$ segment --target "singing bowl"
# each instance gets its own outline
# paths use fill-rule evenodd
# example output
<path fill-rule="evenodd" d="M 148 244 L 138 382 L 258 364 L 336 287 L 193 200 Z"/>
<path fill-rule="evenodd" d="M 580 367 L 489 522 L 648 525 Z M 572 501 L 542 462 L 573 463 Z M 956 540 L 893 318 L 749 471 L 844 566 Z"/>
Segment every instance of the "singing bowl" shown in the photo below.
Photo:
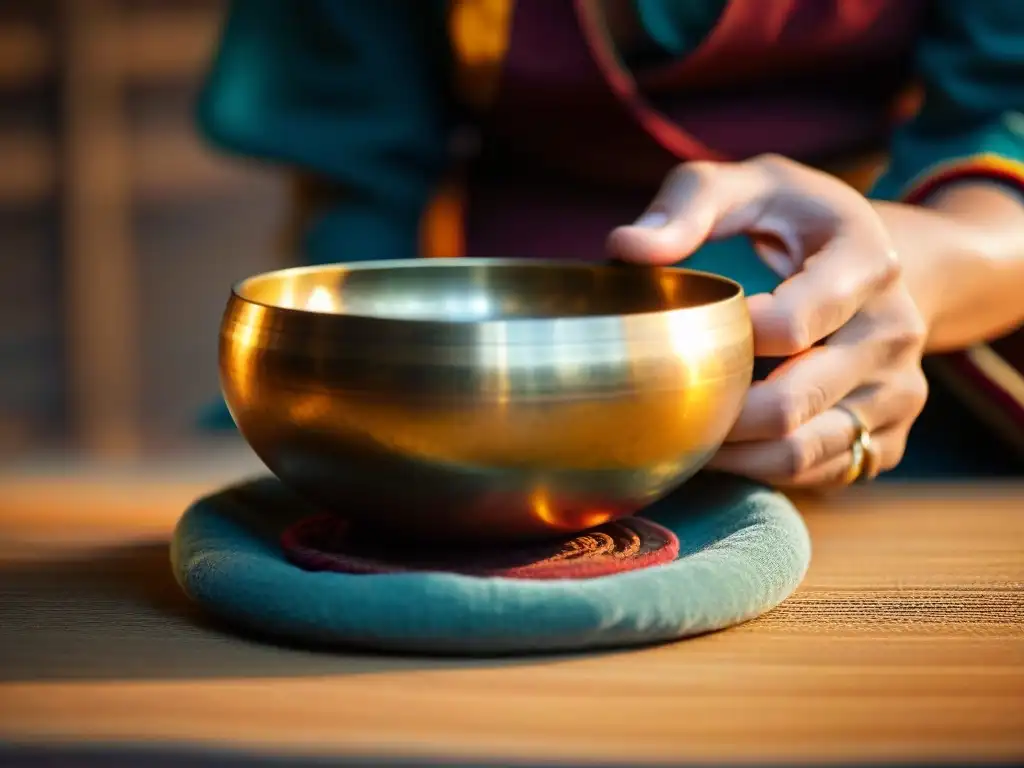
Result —
<path fill-rule="evenodd" d="M 741 286 L 727 279 L 683 269 L 531 260 L 418 259 L 290 269 L 254 276 L 234 286 L 220 329 L 219 367 L 225 400 L 241 433 L 268 468 L 295 492 L 362 523 L 407 536 L 508 540 L 579 531 L 634 513 L 676 488 L 708 462 L 736 420 L 753 374 L 753 333 Z"/>

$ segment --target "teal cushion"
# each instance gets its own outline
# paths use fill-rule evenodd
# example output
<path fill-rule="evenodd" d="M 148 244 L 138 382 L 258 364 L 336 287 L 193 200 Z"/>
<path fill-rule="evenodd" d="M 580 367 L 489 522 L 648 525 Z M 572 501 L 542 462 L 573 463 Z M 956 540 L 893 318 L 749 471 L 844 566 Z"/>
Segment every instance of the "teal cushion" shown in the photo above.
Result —
<path fill-rule="evenodd" d="M 675 531 L 681 541 L 680 557 L 671 564 L 589 580 L 543 582 L 434 573 L 355 575 L 301 570 L 284 558 L 277 541 L 284 526 L 314 511 L 272 479 L 260 479 L 202 498 L 187 510 L 176 528 L 171 557 L 176 578 L 186 593 L 211 612 L 242 629 L 297 643 L 408 652 L 482 655 L 618 647 L 672 640 L 728 627 L 763 614 L 787 598 L 801 582 L 810 561 L 810 542 L 802 518 L 783 495 L 729 476 L 708 474 L 697 477 L 674 495 L 653 506 L 644 515 Z"/>

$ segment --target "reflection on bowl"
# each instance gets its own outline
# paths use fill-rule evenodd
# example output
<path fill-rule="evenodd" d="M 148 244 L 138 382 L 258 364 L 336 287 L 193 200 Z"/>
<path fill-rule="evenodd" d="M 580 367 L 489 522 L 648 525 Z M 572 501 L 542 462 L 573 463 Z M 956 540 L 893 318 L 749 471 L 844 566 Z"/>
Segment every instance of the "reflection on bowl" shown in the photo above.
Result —
<path fill-rule="evenodd" d="M 752 329 L 741 287 L 726 279 L 686 270 L 530 260 L 430 259 L 291 269 L 255 276 L 234 287 L 220 331 L 220 370 L 225 399 L 244 437 L 272 471 L 293 490 L 359 520 L 412 535 L 496 539 L 521 538 L 576 531 L 636 512 L 684 482 L 710 458 L 734 423 L 751 380 L 753 361 Z"/>

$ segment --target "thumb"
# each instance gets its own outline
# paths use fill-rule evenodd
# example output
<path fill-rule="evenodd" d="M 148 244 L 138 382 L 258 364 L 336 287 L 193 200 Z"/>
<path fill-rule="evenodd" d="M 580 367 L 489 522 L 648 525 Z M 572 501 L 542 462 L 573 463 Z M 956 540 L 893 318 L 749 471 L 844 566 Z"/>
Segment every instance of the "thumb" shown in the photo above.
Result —
<path fill-rule="evenodd" d="M 634 224 L 617 228 L 609 235 L 607 246 L 612 256 L 634 263 L 657 265 L 668 265 L 687 258 L 709 239 L 737 234 L 752 226 L 761 203 L 770 192 L 765 176 L 742 164 L 717 164 L 697 162 L 678 166 L 667 178 L 650 206 Z"/>
<path fill-rule="evenodd" d="M 695 215 L 700 211 L 692 211 L 685 217 L 673 217 L 661 210 L 649 209 L 634 224 L 615 228 L 608 237 L 607 247 L 612 256 L 633 263 L 655 265 L 669 265 L 682 260 L 694 253 L 705 241 L 709 235 L 713 219 L 709 212 L 704 212 L 702 222 Z"/>

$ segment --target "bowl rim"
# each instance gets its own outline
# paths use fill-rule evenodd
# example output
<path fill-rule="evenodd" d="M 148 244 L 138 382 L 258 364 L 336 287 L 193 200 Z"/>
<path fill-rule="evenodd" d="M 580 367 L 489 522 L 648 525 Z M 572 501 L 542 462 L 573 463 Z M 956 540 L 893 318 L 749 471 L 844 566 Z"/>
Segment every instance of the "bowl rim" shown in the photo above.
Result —
<path fill-rule="evenodd" d="M 296 266 L 256 273 L 236 281 L 231 286 L 231 298 L 242 303 L 297 317 L 350 319 L 368 322 L 397 323 L 425 326 L 462 326 L 494 323 L 509 324 L 531 324 L 556 321 L 595 321 L 613 319 L 631 319 L 660 318 L 675 314 L 711 311 L 745 299 L 745 292 L 741 284 L 733 279 L 710 272 L 671 265 L 659 266 L 634 265 L 623 262 L 608 261 L 596 262 L 568 259 L 451 257 L 447 258 L 420 257 L 409 259 L 393 259 Z M 296 307 L 287 307 L 250 298 L 243 293 L 246 283 L 260 279 L 329 271 L 348 272 L 400 268 L 435 268 L 467 265 L 484 264 L 491 266 L 528 267 L 555 266 L 559 267 L 621 269 L 649 269 L 692 276 L 726 285 L 733 289 L 732 295 L 694 306 L 621 314 L 591 314 L 579 316 L 525 317 L 502 317 L 468 322 L 434 317 L 402 318 L 383 315 L 346 312 L 325 312 Z"/>

